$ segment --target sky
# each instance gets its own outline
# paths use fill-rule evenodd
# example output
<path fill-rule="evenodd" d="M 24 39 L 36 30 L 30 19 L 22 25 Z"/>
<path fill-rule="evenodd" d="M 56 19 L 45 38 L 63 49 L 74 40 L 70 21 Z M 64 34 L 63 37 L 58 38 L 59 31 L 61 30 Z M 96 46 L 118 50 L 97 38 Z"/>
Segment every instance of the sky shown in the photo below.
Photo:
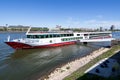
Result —
<path fill-rule="evenodd" d="M 71 28 L 96 28 L 101 27 L 108 28 L 112 25 L 115 25 L 116 28 L 120 28 L 120 0 L 0 0 L 0 25 L 6 25 L 4 24 L 13 25 L 29 25 L 37 27 L 54 27 L 57 25 L 61 25 L 62 27 Z"/>

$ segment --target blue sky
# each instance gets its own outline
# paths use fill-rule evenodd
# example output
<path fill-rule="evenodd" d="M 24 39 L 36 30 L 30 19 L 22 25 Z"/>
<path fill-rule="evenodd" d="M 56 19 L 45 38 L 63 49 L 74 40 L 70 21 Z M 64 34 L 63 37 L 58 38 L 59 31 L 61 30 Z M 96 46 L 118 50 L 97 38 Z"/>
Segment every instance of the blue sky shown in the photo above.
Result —
<path fill-rule="evenodd" d="M 102 27 L 109 28 L 112 24 L 116 26 L 116 28 L 119 28 L 120 26 L 120 0 L 0 0 L 0 25 L 6 25 L 4 24 L 15 25 L 25 25 L 38 26 L 43 27 L 41 26 L 50 27 L 55 27 L 56 25 L 60 25 L 63 27 L 67 27 L 76 28 L 80 27 L 81 28 L 94 28 L 102 26 Z"/>

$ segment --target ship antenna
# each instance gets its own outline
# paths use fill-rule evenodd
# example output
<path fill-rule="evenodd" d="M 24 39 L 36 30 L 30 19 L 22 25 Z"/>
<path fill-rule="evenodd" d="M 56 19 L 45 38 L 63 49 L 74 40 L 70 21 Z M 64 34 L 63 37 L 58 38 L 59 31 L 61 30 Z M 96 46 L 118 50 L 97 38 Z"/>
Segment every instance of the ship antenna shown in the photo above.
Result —
<path fill-rule="evenodd" d="M 26 34 L 28 34 L 31 28 L 31 26 L 30 26 L 27 31 Z"/>

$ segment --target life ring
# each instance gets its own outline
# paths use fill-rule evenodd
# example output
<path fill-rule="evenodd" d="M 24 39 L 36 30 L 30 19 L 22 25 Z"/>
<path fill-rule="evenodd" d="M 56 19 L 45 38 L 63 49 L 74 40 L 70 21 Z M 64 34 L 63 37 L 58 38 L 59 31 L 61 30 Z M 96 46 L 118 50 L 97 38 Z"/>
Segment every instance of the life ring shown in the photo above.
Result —
<path fill-rule="evenodd" d="M 50 43 L 52 43 L 52 40 L 50 40 Z"/>

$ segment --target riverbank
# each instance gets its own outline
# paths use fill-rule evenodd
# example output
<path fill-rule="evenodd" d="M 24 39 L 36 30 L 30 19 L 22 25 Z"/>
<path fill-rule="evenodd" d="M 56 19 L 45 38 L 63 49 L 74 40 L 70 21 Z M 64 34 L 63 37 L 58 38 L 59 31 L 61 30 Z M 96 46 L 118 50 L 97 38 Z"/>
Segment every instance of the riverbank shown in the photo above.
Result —
<path fill-rule="evenodd" d="M 89 74 L 87 77 L 87 74 L 85 72 L 86 70 L 95 64 L 99 62 L 97 61 L 99 61 L 105 58 L 111 58 L 111 57 L 119 62 L 119 65 L 120 63 L 120 61 L 119 61 L 120 57 L 119 58 L 120 54 L 117 52 L 120 51 L 120 45 L 116 45 L 112 47 L 107 51 L 103 53 L 105 54 L 103 54 L 90 61 L 89 63 L 82 67 L 77 70 L 68 76 L 63 79 L 66 80 L 77 80 L 75 79 L 79 80 L 83 79 L 81 80 L 89 80 L 87 79 L 94 80 L 98 80 L 96 79 L 105 80 L 112 80 L 116 78 L 117 79 L 118 77 L 118 80 L 120 76 L 107 78 L 108 79 L 98 76 L 94 76 L 90 77 Z"/>
<path fill-rule="evenodd" d="M 61 80 L 65 78 L 67 76 L 71 74 L 75 71 L 82 67 L 86 64 L 88 63 L 95 58 L 109 50 L 111 49 L 109 48 L 103 48 L 103 47 L 99 49 L 95 51 L 94 51 L 88 55 L 86 56 L 71 62 L 70 62 L 63 66 L 59 68 L 57 68 L 49 75 L 47 76 L 49 77 L 43 80 Z"/>

